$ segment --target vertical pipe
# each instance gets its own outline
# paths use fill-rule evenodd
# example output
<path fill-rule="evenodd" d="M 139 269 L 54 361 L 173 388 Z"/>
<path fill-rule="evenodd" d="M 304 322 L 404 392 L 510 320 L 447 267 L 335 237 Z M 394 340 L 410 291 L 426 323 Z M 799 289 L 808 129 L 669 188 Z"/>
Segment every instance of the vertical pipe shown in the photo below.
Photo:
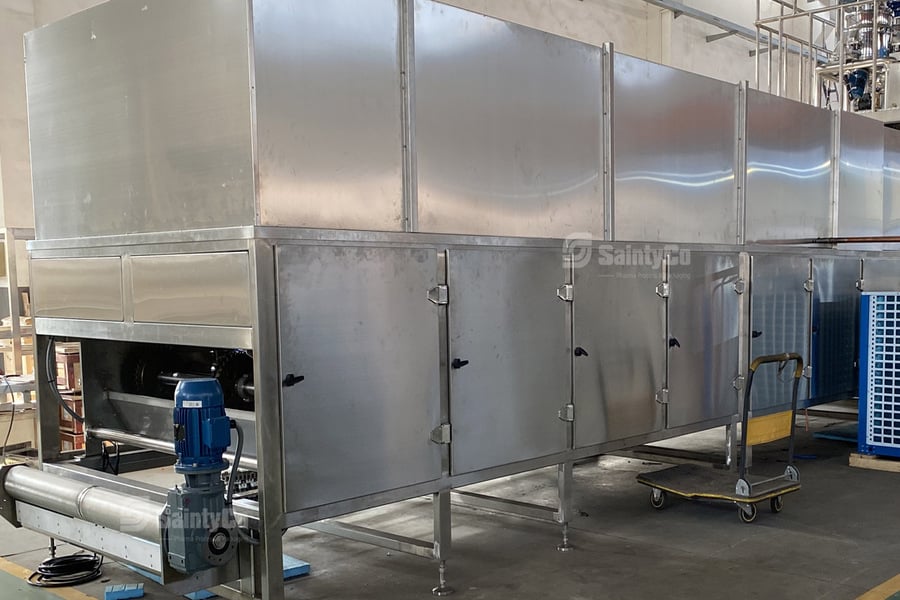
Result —
<path fill-rule="evenodd" d="M 756 45 L 756 51 L 754 56 L 755 62 L 755 87 L 758 91 L 760 87 L 760 53 L 761 49 L 760 42 L 760 27 L 759 22 L 761 18 L 760 7 L 760 0 L 756 0 L 756 35 L 755 39 Z"/>
<path fill-rule="evenodd" d="M 879 43 L 878 10 L 878 4 L 873 1 L 872 6 L 872 60 L 870 84 L 871 88 L 871 111 L 877 111 L 877 99 L 876 95 L 878 66 L 877 67 Z"/>
<path fill-rule="evenodd" d="M 786 47 L 784 35 L 784 21 L 785 23 L 784 13 L 785 5 L 780 2 L 779 35 L 778 33 L 779 62 L 778 85 L 778 96 L 783 97 L 787 95 L 787 60 Z"/>
<path fill-rule="evenodd" d="M 747 141 L 747 118 L 749 87 L 749 82 L 745 81 L 737 86 L 737 94 L 735 147 L 734 171 L 735 175 L 736 213 L 737 226 L 736 231 L 736 244 L 744 244 L 746 240 L 746 189 L 747 167 L 746 153 Z"/>
<path fill-rule="evenodd" d="M 846 52 L 844 34 L 844 10 L 842 6 L 838 8 L 838 20 L 836 24 L 837 40 L 839 55 L 839 59 L 838 82 L 837 82 L 839 93 L 838 99 L 839 101 L 839 110 L 846 110 L 846 87 L 844 82 L 845 68 Z"/>
<path fill-rule="evenodd" d="M 771 94 L 772 92 L 772 70 L 773 62 L 772 55 L 773 51 L 772 32 L 768 30 L 767 35 L 767 92 Z"/>
<path fill-rule="evenodd" d="M 809 26 L 808 30 L 809 36 L 809 55 L 807 59 L 808 71 L 808 82 L 809 88 L 808 99 L 808 103 L 812 105 L 818 105 L 817 98 L 818 78 L 816 73 L 817 63 L 815 46 L 814 42 L 815 38 L 814 31 L 814 20 L 811 15 L 809 19 Z"/>
<path fill-rule="evenodd" d="M 4 242 L 6 249 L 6 263 L 11 330 L 11 337 L 13 361 L 13 366 L 6 366 L 7 374 L 21 373 L 23 367 L 22 360 L 23 356 L 20 318 L 20 301 L 17 272 L 16 247 L 16 237 L 13 229 L 8 227 L 5 229 Z M 9 401 L 14 403 L 15 399 L 11 394 Z"/>

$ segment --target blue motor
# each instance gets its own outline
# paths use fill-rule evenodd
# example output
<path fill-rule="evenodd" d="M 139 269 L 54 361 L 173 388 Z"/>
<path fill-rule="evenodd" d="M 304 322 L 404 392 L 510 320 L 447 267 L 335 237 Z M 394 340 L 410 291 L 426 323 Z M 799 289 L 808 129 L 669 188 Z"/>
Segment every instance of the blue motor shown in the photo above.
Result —
<path fill-rule="evenodd" d="M 173 417 L 175 429 L 175 448 L 178 460 L 175 466 L 176 472 L 186 474 L 209 472 L 219 473 L 228 468 L 228 463 L 222 456 L 231 444 L 230 421 L 225 412 L 223 394 L 217 379 L 189 379 L 179 382 L 175 391 L 175 408 Z"/>
<path fill-rule="evenodd" d="M 239 534 L 221 474 L 230 464 L 222 456 L 230 445 L 232 423 L 225 413 L 222 389 L 216 379 L 190 379 L 179 382 L 175 390 L 174 429 L 177 459 L 175 471 L 185 476 L 185 484 L 169 491 L 164 515 L 167 556 L 170 565 L 178 571 L 189 574 L 225 564 L 234 557 Z"/>

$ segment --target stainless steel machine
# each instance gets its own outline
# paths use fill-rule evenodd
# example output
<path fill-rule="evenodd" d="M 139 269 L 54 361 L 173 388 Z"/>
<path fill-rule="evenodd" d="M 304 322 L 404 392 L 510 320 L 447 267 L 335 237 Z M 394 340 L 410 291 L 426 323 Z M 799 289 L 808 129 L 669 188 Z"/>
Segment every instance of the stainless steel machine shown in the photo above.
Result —
<path fill-rule="evenodd" d="M 676 70 L 427 0 L 342 0 L 286 3 L 273 0 L 113 0 L 26 35 L 26 61 L 37 240 L 30 245 L 39 377 L 41 469 L 6 468 L 0 510 L 9 520 L 155 572 L 175 591 L 220 585 L 269 600 L 282 599 L 281 536 L 285 528 L 301 525 L 433 559 L 441 566 L 436 595 L 451 592 L 444 573 L 451 546 L 450 502 L 509 509 L 558 522 L 567 550 L 574 460 L 737 421 L 743 379 L 753 356 L 791 350 L 811 365 L 800 391 L 806 403 L 853 394 L 857 292 L 900 281 L 895 259 L 861 250 L 835 250 L 833 236 L 881 236 L 893 223 L 896 138 L 856 136 L 853 121 L 834 139 L 830 112 Z M 188 574 L 170 566 L 156 526 L 132 528 L 120 502 L 86 502 L 105 493 L 132 498 L 140 513 L 159 518 L 169 492 L 128 477 L 127 471 L 174 462 L 173 393 L 178 382 L 200 376 L 219 380 L 227 416 L 247 433 L 239 466 L 256 474 L 259 495 L 232 503 L 240 538 L 233 560 Z M 43 360 L 59 340 L 81 342 L 87 447 L 79 458 L 60 452 L 52 366 Z M 333 520 L 343 514 L 423 495 L 434 498 L 434 540 L 415 540 Z M 530 506 L 465 491 L 466 485 L 558 464 L 559 507 Z M 790 404 L 789 383 L 759 375 L 753 405 L 772 412 Z M 137 450 L 123 454 L 118 476 L 99 471 L 104 440 Z M 72 489 L 73 501 L 61 505 L 40 492 L 59 484 Z M 841 144 L 859 159 L 835 162 L 835 144 Z M 853 181 L 856 196 L 845 202 L 843 187 Z"/>

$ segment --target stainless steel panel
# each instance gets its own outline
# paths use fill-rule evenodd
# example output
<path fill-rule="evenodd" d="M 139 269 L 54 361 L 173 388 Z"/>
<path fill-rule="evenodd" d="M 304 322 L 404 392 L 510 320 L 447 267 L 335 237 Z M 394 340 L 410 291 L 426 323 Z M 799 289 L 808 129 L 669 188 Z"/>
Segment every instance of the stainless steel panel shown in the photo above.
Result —
<path fill-rule="evenodd" d="M 124 320 L 124 308 L 122 274 L 122 262 L 120 257 L 105 257 L 101 258 L 78 258 L 36 259 L 31 261 L 33 308 L 35 316 L 120 321 Z"/>
<path fill-rule="evenodd" d="M 735 284 L 740 278 L 739 254 L 692 253 L 673 253 L 669 269 L 670 293 L 668 301 L 668 377 L 669 403 L 667 407 L 667 427 L 673 428 L 737 414 L 738 396 L 733 384 L 741 369 L 739 328 L 743 297 L 735 292 Z"/>
<path fill-rule="evenodd" d="M 130 257 L 134 320 L 140 322 L 232 326 L 251 326 L 249 287 L 250 283 L 248 254 L 244 252 L 213 253 L 143 256 Z"/>
<path fill-rule="evenodd" d="M 578 231 L 601 237 L 604 230 L 601 171 L 601 49 L 427 0 L 415 0 L 416 143 L 418 176 L 418 218 L 421 231 L 561 238 Z"/>
<path fill-rule="evenodd" d="M 803 284 L 810 278 L 810 260 L 807 256 L 777 255 L 756 255 L 751 257 L 750 361 L 759 356 L 788 352 L 797 352 L 803 356 L 806 365 L 809 361 L 810 297 Z M 790 404 L 792 380 L 787 370 L 781 372 L 773 365 L 760 367 L 752 384 L 751 408 L 755 414 L 762 414 Z M 799 399 L 802 403 L 807 397 L 807 384 L 805 378 L 800 384 Z"/>
<path fill-rule="evenodd" d="M 810 357 L 812 368 L 809 404 L 813 404 L 853 397 L 857 388 L 857 377 L 855 366 L 858 355 L 859 292 L 857 288 L 857 282 L 860 276 L 860 262 L 859 258 L 813 257 L 814 290 L 813 294 Z"/>
<path fill-rule="evenodd" d="M 622 240 L 715 243 L 736 243 L 738 215 L 734 173 L 735 165 L 737 86 L 617 53 L 615 60 L 614 84 L 615 170 L 615 239 Z"/>
<path fill-rule="evenodd" d="M 276 248 L 281 371 L 305 376 L 305 381 L 282 390 L 283 436 L 283 463 L 287 512 L 385 491 L 439 478 L 441 472 L 440 447 L 429 438 L 440 419 L 440 369 L 438 307 L 427 300 L 426 293 L 436 285 L 436 251 L 428 249 L 360 247 L 307 247 L 283 245 Z"/>
<path fill-rule="evenodd" d="M 581 447 L 653 432 L 664 427 L 664 408 L 655 399 L 657 391 L 665 387 L 666 342 L 665 301 L 656 294 L 656 286 L 662 279 L 661 265 L 613 265 L 616 256 L 625 259 L 625 246 L 601 246 L 599 258 L 575 270 L 574 331 L 573 345 L 588 354 L 574 357 L 575 447 Z"/>
<path fill-rule="evenodd" d="M 879 121 L 863 116 L 845 112 L 840 115 L 840 159 L 837 236 L 881 236 L 883 229 L 884 195 L 884 125 Z"/>
<path fill-rule="evenodd" d="M 458 474 L 544 456 L 565 450 L 567 443 L 567 425 L 558 419 L 558 412 L 571 398 L 571 357 L 570 334 L 566 318 L 568 304 L 557 297 L 556 289 L 567 280 L 559 249 L 526 250 L 520 249 L 480 249 L 476 250 L 451 250 L 449 264 L 450 358 L 470 361 L 464 367 L 451 370 L 452 472 Z"/>
<path fill-rule="evenodd" d="M 219 227 L 254 223 L 255 217 L 247 2 L 239 1 L 198 0 L 186 3 L 157 0 L 120 0 L 100 5 L 26 34 L 25 49 L 36 231 L 38 239 Z"/>
<path fill-rule="evenodd" d="M 747 143 L 746 234 L 749 241 L 773 239 L 823 237 L 831 235 L 832 112 L 753 90 L 748 90 Z"/>
<path fill-rule="evenodd" d="M 402 230 L 401 74 L 398 45 L 399 19 L 396 0 L 330 0 L 326 2 L 285 2 L 281 0 L 256 0 L 253 4 L 253 18 L 259 172 L 260 216 L 261 224 L 355 229 Z"/>
<path fill-rule="evenodd" d="M 885 235 L 900 235 L 900 131 L 886 127 L 883 132 L 884 138 L 884 174 L 883 185 L 884 197 L 883 220 L 883 231 Z"/>
<path fill-rule="evenodd" d="M 883 291 L 900 291 L 900 256 L 895 255 L 881 258 L 871 257 L 865 257 L 863 261 L 863 289 L 868 292 Z"/>

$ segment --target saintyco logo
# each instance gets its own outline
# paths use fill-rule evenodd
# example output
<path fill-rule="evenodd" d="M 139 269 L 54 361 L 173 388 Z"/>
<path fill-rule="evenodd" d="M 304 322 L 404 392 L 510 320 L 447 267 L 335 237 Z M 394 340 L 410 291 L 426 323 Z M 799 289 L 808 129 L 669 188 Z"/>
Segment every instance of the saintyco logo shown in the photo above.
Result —
<path fill-rule="evenodd" d="M 569 236 L 565 239 L 563 250 L 565 266 L 572 266 L 577 269 L 586 266 L 593 260 L 601 266 L 643 266 L 658 270 L 667 256 L 669 257 L 669 266 L 690 265 L 690 251 L 673 244 L 654 247 L 648 244 L 637 246 L 631 244 L 615 245 L 609 243 L 595 242 L 589 233 L 577 233 Z"/>

